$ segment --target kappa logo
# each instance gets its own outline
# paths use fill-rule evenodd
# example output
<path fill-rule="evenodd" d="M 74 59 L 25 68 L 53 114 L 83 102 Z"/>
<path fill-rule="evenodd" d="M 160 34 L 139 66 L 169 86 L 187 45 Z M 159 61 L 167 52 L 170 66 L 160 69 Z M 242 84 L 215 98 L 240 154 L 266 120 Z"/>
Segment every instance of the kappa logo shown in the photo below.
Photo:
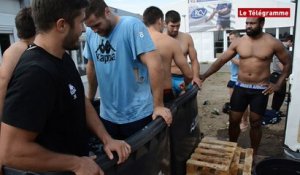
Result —
<path fill-rule="evenodd" d="M 76 89 L 72 84 L 68 84 L 70 92 L 70 95 L 73 96 L 74 101 L 76 98 L 77 100 Z"/>
<path fill-rule="evenodd" d="M 139 32 L 140 39 L 141 38 L 145 37 L 144 36 L 144 33 L 143 32 Z"/>
<path fill-rule="evenodd" d="M 115 53 L 116 51 L 112 46 L 108 40 L 101 39 L 101 43 L 98 47 L 96 51 L 95 51 L 97 58 L 98 61 L 103 62 L 106 64 L 108 62 L 114 61 L 116 59 L 115 57 Z"/>

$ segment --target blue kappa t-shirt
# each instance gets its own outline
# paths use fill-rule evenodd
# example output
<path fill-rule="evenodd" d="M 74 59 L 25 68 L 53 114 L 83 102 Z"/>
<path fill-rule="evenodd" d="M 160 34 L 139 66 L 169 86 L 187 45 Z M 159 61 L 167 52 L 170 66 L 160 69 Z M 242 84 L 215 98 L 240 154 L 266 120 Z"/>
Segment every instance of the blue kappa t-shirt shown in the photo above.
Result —
<path fill-rule="evenodd" d="M 155 50 L 155 47 L 145 25 L 137 18 L 127 16 L 123 16 L 108 37 L 102 37 L 91 30 L 91 28 L 87 27 L 86 32 L 86 42 L 83 54 L 85 58 L 93 60 L 95 66 L 101 99 L 100 110 L 100 116 L 105 119 L 114 123 L 121 124 L 132 122 L 142 119 L 150 115 L 153 111 L 153 100 L 150 86 L 150 82 L 147 67 L 143 64 L 139 58 L 141 54 Z"/>

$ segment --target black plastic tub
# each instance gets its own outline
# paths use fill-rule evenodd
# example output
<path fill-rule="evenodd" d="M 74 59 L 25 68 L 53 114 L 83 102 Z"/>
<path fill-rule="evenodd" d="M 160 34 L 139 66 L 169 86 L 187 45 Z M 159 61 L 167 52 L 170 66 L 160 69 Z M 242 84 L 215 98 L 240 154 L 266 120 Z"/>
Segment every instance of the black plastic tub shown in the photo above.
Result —
<path fill-rule="evenodd" d="M 268 158 L 270 159 L 265 159 L 260 162 L 255 166 L 255 170 L 254 175 L 300 175 L 300 162 L 295 160 L 280 158 Z"/>
<path fill-rule="evenodd" d="M 150 123 L 141 130 L 127 139 L 125 140 L 131 145 L 132 153 L 127 161 L 120 165 L 116 165 L 117 159 L 111 160 L 110 161 L 102 149 L 102 145 L 98 143 L 95 140 L 91 141 L 91 152 L 97 155 L 96 161 L 98 164 L 104 171 L 106 175 L 156 175 L 160 174 L 169 175 L 185 175 L 186 171 L 185 167 L 186 163 L 194 149 L 200 141 L 200 132 L 197 114 L 198 114 L 197 99 L 198 87 L 194 85 L 194 87 L 167 105 L 173 113 L 173 122 L 172 126 L 168 128 L 162 118 L 158 118 Z M 5 175 L 68 175 L 74 173 L 66 172 L 52 172 L 42 173 L 28 172 L 12 169 L 13 168 L 4 167 L 3 171 Z M 99 101 L 94 103 L 95 108 L 98 109 L 99 105 Z"/>

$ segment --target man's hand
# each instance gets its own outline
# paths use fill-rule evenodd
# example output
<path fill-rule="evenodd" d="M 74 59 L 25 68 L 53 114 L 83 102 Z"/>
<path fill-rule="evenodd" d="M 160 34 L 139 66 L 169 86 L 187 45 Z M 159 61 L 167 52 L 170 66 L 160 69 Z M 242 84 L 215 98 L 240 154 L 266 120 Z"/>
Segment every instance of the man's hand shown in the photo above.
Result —
<path fill-rule="evenodd" d="M 262 93 L 265 95 L 269 95 L 275 92 L 275 91 L 279 91 L 280 89 L 280 85 L 271 83 L 270 82 L 268 86 Z"/>
<path fill-rule="evenodd" d="M 92 156 L 90 157 L 80 157 L 78 161 L 76 162 L 78 163 L 74 170 L 72 171 L 77 175 L 104 175 L 104 173 L 100 167 L 99 167 L 95 161 L 96 157 L 97 156 Z"/>
<path fill-rule="evenodd" d="M 200 79 L 202 83 L 205 81 L 206 77 L 202 74 L 200 74 Z"/>
<path fill-rule="evenodd" d="M 165 121 L 168 126 L 170 126 L 172 122 L 172 115 L 170 109 L 169 109 L 165 107 L 159 106 L 160 107 L 155 107 L 154 110 L 152 117 L 153 121 L 154 120 L 159 116 L 161 116 Z"/>
<path fill-rule="evenodd" d="M 110 138 L 104 145 L 104 150 L 110 159 L 113 159 L 113 156 L 112 151 L 116 151 L 118 155 L 119 159 L 117 163 L 118 164 L 122 163 L 127 160 L 131 152 L 131 148 L 129 144 L 122 140 L 117 140 Z"/>
<path fill-rule="evenodd" d="M 192 84 L 197 84 L 198 88 L 200 89 L 202 86 L 203 81 L 198 77 L 194 77 L 192 81 Z"/>

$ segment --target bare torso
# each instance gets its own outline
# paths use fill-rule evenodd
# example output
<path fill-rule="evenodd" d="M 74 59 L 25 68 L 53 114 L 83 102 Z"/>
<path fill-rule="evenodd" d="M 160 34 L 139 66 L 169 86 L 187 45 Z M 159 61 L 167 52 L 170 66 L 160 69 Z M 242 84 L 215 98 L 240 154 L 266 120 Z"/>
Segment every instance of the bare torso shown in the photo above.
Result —
<path fill-rule="evenodd" d="M 8 84 L 11 78 L 13 72 L 20 58 L 23 53 L 28 47 L 29 42 L 21 40 L 17 42 L 16 42 L 13 44 L 4 52 L 3 57 L 3 61 L 0 67 L 0 118 L 1 118 L 4 102 L 5 97 L 7 89 Z"/>
<path fill-rule="evenodd" d="M 277 42 L 271 35 L 267 34 L 263 34 L 259 39 L 252 39 L 246 35 L 238 40 L 235 44 L 235 48 L 240 57 L 239 69 L 238 80 L 241 82 L 249 84 L 267 85 L 269 81 L 270 71 L 270 65 L 274 52 L 274 47 Z"/>
<path fill-rule="evenodd" d="M 186 59 L 187 59 L 188 52 L 189 42 L 187 37 L 185 33 L 179 32 L 176 38 L 173 39 L 177 39 L 175 40 L 179 41 L 180 46 Z M 181 75 L 183 74 L 179 68 L 174 62 L 175 61 L 172 61 L 171 72 L 173 74 Z"/>
<path fill-rule="evenodd" d="M 159 32 L 155 31 L 150 31 L 150 34 L 153 41 L 162 59 L 164 75 L 164 89 L 170 89 L 172 88 L 171 75 L 171 64 L 173 56 L 172 40 L 170 39 L 173 39 Z"/>

